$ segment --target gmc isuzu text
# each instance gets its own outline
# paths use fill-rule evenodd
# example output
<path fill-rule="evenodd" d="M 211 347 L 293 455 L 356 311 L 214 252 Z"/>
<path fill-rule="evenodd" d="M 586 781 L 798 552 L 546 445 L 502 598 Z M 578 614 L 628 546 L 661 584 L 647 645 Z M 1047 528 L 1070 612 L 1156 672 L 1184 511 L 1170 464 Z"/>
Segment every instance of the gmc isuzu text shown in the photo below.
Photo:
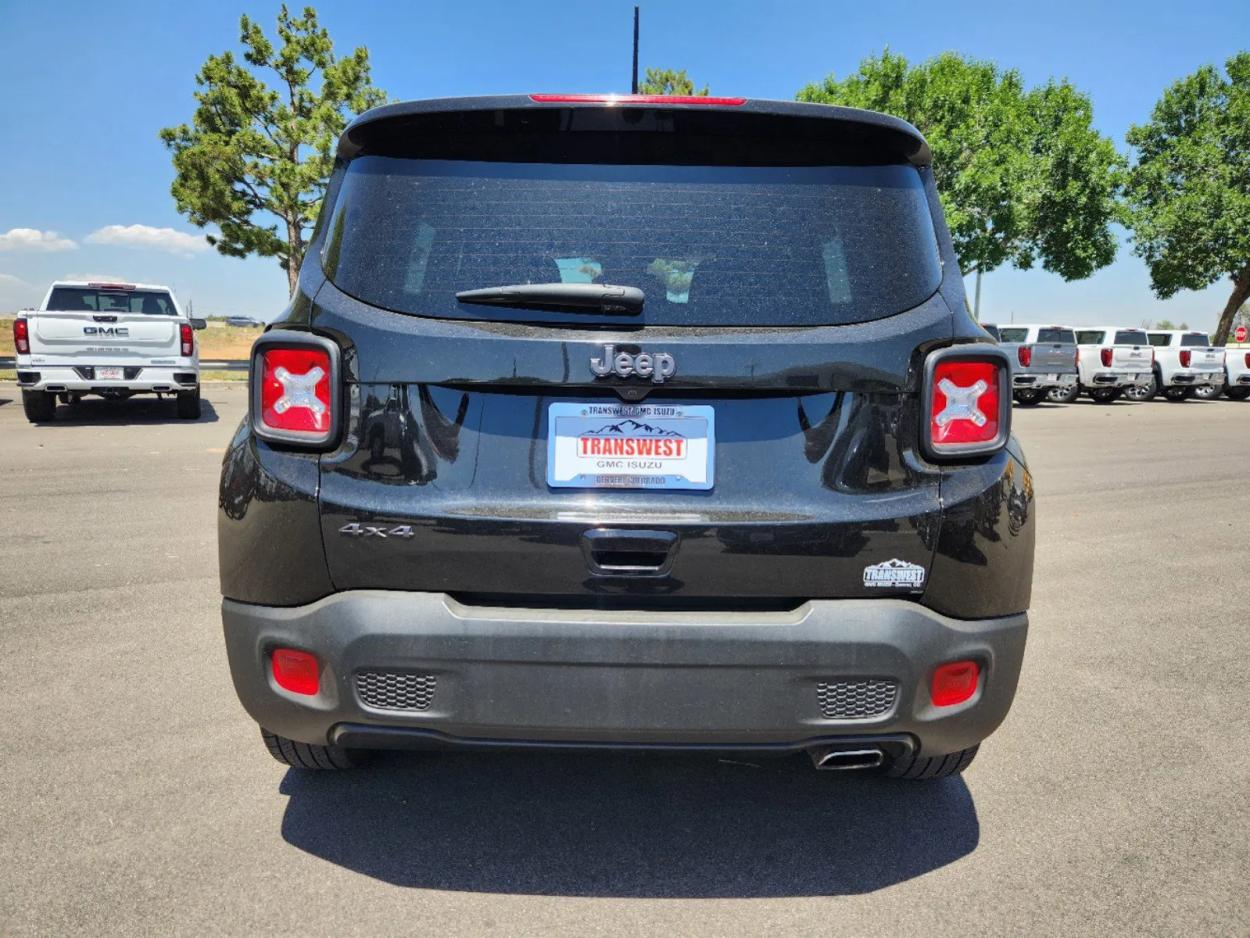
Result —
<path fill-rule="evenodd" d="M 896 776 L 931 779 L 962 771 L 1010 709 L 1024 652 L 1036 523 L 1031 475 L 1011 430 L 1012 364 L 967 315 L 961 278 L 932 179 L 928 145 L 911 125 L 880 114 L 814 105 L 734 99 L 535 95 L 393 104 L 362 115 L 347 128 L 294 302 L 253 348 L 251 413 L 229 445 L 221 479 L 219 541 L 225 639 L 237 693 L 277 760 L 306 768 L 348 768 L 370 749 L 470 747 L 651 748 L 810 754 L 819 768 L 879 768 Z"/>

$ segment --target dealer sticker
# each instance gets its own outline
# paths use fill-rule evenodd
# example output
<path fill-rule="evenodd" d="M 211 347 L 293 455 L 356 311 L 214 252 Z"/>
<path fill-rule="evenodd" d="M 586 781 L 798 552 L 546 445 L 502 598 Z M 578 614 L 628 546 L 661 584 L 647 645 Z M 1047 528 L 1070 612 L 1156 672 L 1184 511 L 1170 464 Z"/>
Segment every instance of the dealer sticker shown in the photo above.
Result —
<path fill-rule="evenodd" d="M 884 588 L 900 588 L 917 589 L 923 586 L 927 572 L 924 567 L 897 559 L 891 560 L 865 567 L 863 574 L 863 583 L 865 587 Z"/>

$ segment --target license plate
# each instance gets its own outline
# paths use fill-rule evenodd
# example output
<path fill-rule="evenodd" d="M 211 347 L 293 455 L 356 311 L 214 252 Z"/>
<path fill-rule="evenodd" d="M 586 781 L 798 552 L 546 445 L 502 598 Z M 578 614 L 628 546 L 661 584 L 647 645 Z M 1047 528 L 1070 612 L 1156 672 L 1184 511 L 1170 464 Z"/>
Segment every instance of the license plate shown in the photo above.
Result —
<path fill-rule="evenodd" d="M 715 437 L 714 408 L 704 405 L 680 406 L 560 402 L 549 405 L 547 483 L 551 487 L 704 490 L 713 487 Z"/>
<path fill-rule="evenodd" d="M 95 370 L 95 376 L 97 380 L 122 380 L 124 376 L 124 372 L 122 367 L 97 367 Z"/>

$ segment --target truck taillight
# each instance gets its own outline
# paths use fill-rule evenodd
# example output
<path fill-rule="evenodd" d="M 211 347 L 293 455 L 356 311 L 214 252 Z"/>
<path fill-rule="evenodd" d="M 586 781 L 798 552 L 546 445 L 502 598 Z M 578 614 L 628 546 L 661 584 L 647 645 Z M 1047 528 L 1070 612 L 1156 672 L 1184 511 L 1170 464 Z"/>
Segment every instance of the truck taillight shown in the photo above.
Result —
<path fill-rule="evenodd" d="M 1112 365 L 1113 355 L 1113 349 L 1111 348 L 1105 347 L 1100 349 L 1100 354 L 1101 362 L 1104 367 L 1109 367 Z"/>
<path fill-rule="evenodd" d="M 931 459 L 945 460 L 988 455 L 1001 449 L 1008 440 L 1011 414 L 1010 367 L 1006 354 L 991 346 L 977 344 L 940 349 L 930 354 L 925 364 L 925 383 L 922 396 L 925 416 L 922 448 Z"/>
<path fill-rule="evenodd" d="M 1247 352 L 1244 358 L 1246 368 L 1250 368 L 1250 352 Z"/>
<path fill-rule="evenodd" d="M 188 357 L 192 355 L 194 351 L 194 338 L 193 329 L 190 324 L 184 323 L 180 325 L 181 356 Z"/>
<path fill-rule="evenodd" d="M 1017 357 L 1020 365 L 1024 367 L 1030 367 L 1032 356 L 1032 347 L 1028 345 L 1022 345 L 1017 348 Z"/>
<path fill-rule="evenodd" d="M 1186 368 L 1190 367 L 1192 358 L 1192 354 L 1190 350 L 1181 350 L 1179 353 L 1179 360 L 1180 366 Z"/>
<path fill-rule="evenodd" d="M 253 347 L 250 379 L 252 390 L 252 426 L 257 435 L 267 440 L 323 448 L 334 442 L 338 432 L 341 403 L 338 345 L 320 336 L 296 332 L 272 331 L 260 337 Z"/>
<path fill-rule="evenodd" d="M 14 346 L 18 354 L 29 354 L 30 350 L 28 320 L 25 318 L 15 318 L 13 325 Z"/>

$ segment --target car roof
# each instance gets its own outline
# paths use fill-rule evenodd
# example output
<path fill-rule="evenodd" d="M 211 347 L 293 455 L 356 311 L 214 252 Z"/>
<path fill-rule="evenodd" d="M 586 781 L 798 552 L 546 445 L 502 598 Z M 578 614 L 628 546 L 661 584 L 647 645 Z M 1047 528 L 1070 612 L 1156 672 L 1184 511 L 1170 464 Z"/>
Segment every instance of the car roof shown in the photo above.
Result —
<path fill-rule="evenodd" d="M 154 290 L 173 293 L 170 287 L 162 284 L 140 283 L 125 281 L 101 280 L 86 281 L 80 280 L 57 280 L 52 283 L 52 288 L 61 287 L 92 288 L 115 287 L 123 287 L 129 290 Z"/>
<path fill-rule="evenodd" d="M 396 121 L 410 121 L 425 118 L 459 118 L 462 125 L 472 116 L 489 119 L 491 112 L 511 112 L 533 116 L 545 111 L 567 111 L 571 117 L 560 121 L 561 130 L 618 130 L 645 129 L 648 117 L 665 125 L 658 129 L 672 130 L 663 116 L 682 113 L 712 120 L 729 130 L 735 123 L 759 127 L 761 120 L 793 121 L 797 125 L 843 124 L 853 134 L 885 143 L 914 165 L 927 165 L 932 161 L 929 146 L 918 129 L 903 119 L 878 112 L 832 105 L 761 99 L 685 96 L 631 95 L 579 95 L 514 94 L 420 99 L 388 104 L 363 112 L 350 123 L 339 139 L 338 156 L 348 159 L 358 154 L 378 125 Z M 571 114 L 582 115 L 573 121 Z"/>

